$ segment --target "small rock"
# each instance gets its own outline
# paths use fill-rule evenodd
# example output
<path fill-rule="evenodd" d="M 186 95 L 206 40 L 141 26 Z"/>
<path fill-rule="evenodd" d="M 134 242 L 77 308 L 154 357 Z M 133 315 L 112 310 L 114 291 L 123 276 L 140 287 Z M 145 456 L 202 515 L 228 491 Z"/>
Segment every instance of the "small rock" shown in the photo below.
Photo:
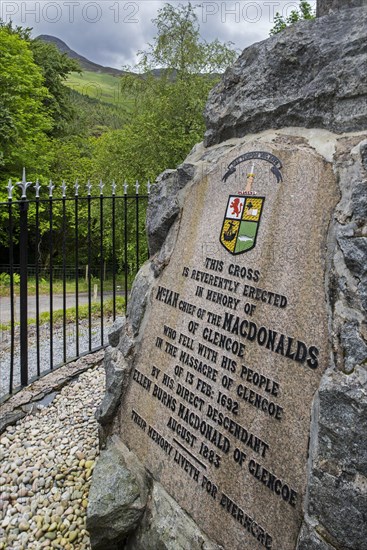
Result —
<path fill-rule="evenodd" d="M 43 536 L 47 539 L 51 540 L 55 540 L 57 537 L 57 533 L 56 533 L 53 531 L 49 532 L 48 532 Z"/>
<path fill-rule="evenodd" d="M 75 530 L 76 531 L 71 531 L 69 534 L 69 540 L 71 543 L 75 541 L 78 538 L 79 532 Z"/>

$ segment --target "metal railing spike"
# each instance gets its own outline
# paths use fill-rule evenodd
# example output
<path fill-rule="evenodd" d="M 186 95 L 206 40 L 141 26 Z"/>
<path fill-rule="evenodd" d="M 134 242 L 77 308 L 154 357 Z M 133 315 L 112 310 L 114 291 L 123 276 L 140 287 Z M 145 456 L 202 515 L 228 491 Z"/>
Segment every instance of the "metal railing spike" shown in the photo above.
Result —
<path fill-rule="evenodd" d="M 27 190 L 30 185 L 32 185 L 32 182 L 27 182 L 26 179 L 26 172 L 24 167 L 23 169 L 22 180 L 21 182 L 17 182 L 16 185 L 17 185 L 21 188 L 22 192 L 22 196 L 21 197 L 22 199 L 26 199 L 27 197 Z"/>
<path fill-rule="evenodd" d="M 12 199 L 12 195 L 14 187 L 12 184 L 12 180 L 10 179 L 9 178 L 7 187 L 8 193 L 8 200 L 11 201 Z"/>
<path fill-rule="evenodd" d="M 50 178 L 49 183 L 49 185 L 47 186 L 49 190 L 49 197 L 52 197 L 53 195 L 53 190 L 55 187 L 53 184 L 52 180 Z"/>
<path fill-rule="evenodd" d="M 91 193 L 92 185 L 90 181 L 91 180 L 88 180 L 86 185 L 87 189 L 87 192 L 88 196 L 91 196 Z"/>
<path fill-rule="evenodd" d="M 40 193 L 41 185 L 40 186 L 39 181 L 37 178 L 36 183 L 34 187 L 36 194 L 36 198 L 39 198 L 40 197 Z"/>
<path fill-rule="evenodd" d="M 65 182 L 65 180 L 63 180 L 62 183 L 61 187 L 62 191 L 62 195 L 64 199 L 66 196 L 66 192 L 67 186 Z"/>

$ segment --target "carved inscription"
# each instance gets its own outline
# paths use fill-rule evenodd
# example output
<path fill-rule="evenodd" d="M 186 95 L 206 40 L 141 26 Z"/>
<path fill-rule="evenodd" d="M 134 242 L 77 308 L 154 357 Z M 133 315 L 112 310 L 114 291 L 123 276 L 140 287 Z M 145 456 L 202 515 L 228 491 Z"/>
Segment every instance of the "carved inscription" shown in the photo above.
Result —
<path fill-rule="evenodd" d="M 311 417 L 315 395 L 329 360 L 328 311 L 324 284 L 328 249 L 327 234 L 330 217 L 339 198 L 331 167 L 305 142 L 297 146 L 293 137 L 271 133 L 268 149 L 284 163 L 284 180 L 275 181 L 273 172 L 261 170 L 262 163 L 255 159 L 255 166 L 239 165 L 237 174 L 222 180 L 223 171 L 210 151 L 194 150 L 196 178 L 178 195 L 182 210 L 162 249 L 145 267 L 142 277 L 152 268 L 157 276 L 152 282 L 145 299 L 146 309 L 137 338 L 131 382 L 121 401 L 118 430 L 123 441 L 142 463 L 150 474 L 214 542 L 226 550 L 295 550 L 304 514 Z M 239 155 L 246 155 L 268 139 L 262 135 L 256 143 L 245 137 L 241 146 L 231 142 L 218 148 L 224 169 Z M 255 174 L 254 188 L 248 188 L 245 174 Z M 251 197 L 240 221 L 238 216 L 250 193 Z"/>
<path fill-rule="evenodd" d="M 261 284 L 261 270 L 232 263 L 226 266 L 220 259 L 206 257 L 202 266 L 182 266 L 182 277 L 195 282 L 195 292 L 189 296 L 176 289 L 158 285 L 153 296 L 154 301 L 161 302 L 167 309 L 167 320 L 171 309 L 177 310 L 184 320 L 179 329 L 165 322 L 154 331 L 154 341 L 161 363 L 170 367 L 161 369 L 158 364 L 151 364 L 146 374 L 135 368 L 132 381 L 141 387 L 148 397 L 161 406 L 160 425 L 151 425 L 140 411 L 138 402 L 132 408 L 131 417 L 135 425 L 159 447 L 163 460 L 169 460 L 216 502 L 219 511 L 227 514 L 252 538 L 261 546 L 268 549 L 273 548 L 273 535 L 266 530 L 243 504 L 235 501 L 217 482 L 213 475 L 231 462 L 241 469 L 247 482 L 264 487 L 284 505 L 293 510 L 298 504 L 299 492 L 297 486 L 278 474 L 269 440 L 253 425 L 246 422 L 249 411 L 254 411 L 272 426 L 270 431 L 281 424 L 287 412 L 282 396 L 282 384 L 276 377 L 264 373 L 260 364 L 251 364 L 251 353 L 246 353 L 249 345 L 261 348 L 294 366 L 314 371 L 318 368 L 319 348 L 306 335 L 302 339 L 259 321 L 260 316 L 252 317 L 262 308 L 277 308 L 284 311 L 290 306 L 287 296 Z M 263 461 L 272 458 L 274 466 L 270 468 Z M 212 310 L 214 304 L 219 305 L 221 314 Z M 162 424 L 167 428 L 162 435 Z"/>

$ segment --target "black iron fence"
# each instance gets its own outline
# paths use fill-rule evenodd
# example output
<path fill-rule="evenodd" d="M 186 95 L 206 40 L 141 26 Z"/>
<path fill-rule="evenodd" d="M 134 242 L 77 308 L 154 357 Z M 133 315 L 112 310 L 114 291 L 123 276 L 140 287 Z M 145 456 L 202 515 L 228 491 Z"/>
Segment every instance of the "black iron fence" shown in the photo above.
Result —
<path fill-rule="evenodd" d="M 3 226 L 0 235 L 0 400 L 4 399 L 19 388 L 58 367 L 105 346 L 107 326 L 126 308 L 131 283 L 140 266 L 148 256 L 145 232 L 145 215 L 150 184 L 144 185 L 142 194 L 138 182 L 131 186 L 124 182 L 120 192 L 117 183 L 106 185 L 101 181 L 95 186 L 89 181 L 83 186 L 77 182 L 71 186 L 64 182 L 57 186 L 51 182 L 47 185 L 27 182 L 24 170 L 22 181 L 13 185 L 10 180 L 7 187 L 8 200 L 0 203 L 0 218 Z"/>

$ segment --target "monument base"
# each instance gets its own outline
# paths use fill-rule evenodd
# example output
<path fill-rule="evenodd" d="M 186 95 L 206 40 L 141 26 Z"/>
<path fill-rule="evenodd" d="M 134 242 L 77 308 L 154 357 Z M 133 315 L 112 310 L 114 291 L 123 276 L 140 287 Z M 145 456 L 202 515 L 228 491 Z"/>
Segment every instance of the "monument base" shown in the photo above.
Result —
<path fill-rule="evenodd" d="M 207 149 L 197 145 L 182 167 L 164 174 L 151 198 L 147 223 L 152 259 L 140 271 L 134 284 L 126 321 L 117 323 L 110 336 L 110 346 L 106 352 L 107 393 L 98 413 L 101 430 L 101 454 L 92 480 L 87 525 L 94 550 L 190 549 L 223 550 L 304 550 L 367 549 L 366 510 L 366 427 L 367 397 L 365 392 L 367 347 L 362 313 L 367 301 L 366 268 L 366 226 L 367 134 L 361 132 L 338 135 L 319 129 L 287 128 L 229 141 Z M 245 314 L 235 309 L 245 297 L 260 309 L 252 318 L 254 326 L 273 327 L 277 333 L 291 334 L 301 342 L 318 342 L 320 364 L 294 361 L 302 348 L 279 348 L 275 355 L 270 348 L 257 352 L 256 343 L 243 336 L 250 354 L 227 365 L 233 379 L 238 376 L 236 393 L 220 389 L 222 394 L 241 396 L 241 419 L 234 415 L 236 425 L 245 425 L 264 442 L 262 457 L 256 445 L 241 447 L 248 455 L 242 467 L 230 434 L 225 431 L 227 442 L 216 440 L 222 462 L 218 468 L 201 458 L 201 467 L 187 457 L 176 434 L 172 435 L 168 397 L 175 398 L 189 410 L 192 423 L 185 445 L 192 441 L 192 455 L 199 457 L 200 437 L 194 426 L 200 406 L 204 414 L 214 402 L 201 383 L 199 392 L 183 392 L 173 370 L 180 360 L 173 348 L 146 344 L 149 338 L 163 331 L 163 325 L 180 332 L 182 319 L 189 321 L 203 299 L 214 316 L 213 293 L 183 302 L 185 311 L 175 317 L 179 302 L 162 277 L 170 277 L 176 294 L 189 295 L 180 283 L 186 278 L 197 281 L 200 260 L 187 261 L 186 254 L 194 255 L 194 232 L 191 241 L 186 235 L 197 221 L 197 236 L 203 235 L 202 218 L 196 217 L 194 202 L 212 195 L 210 231 L 218 231 L 217 239 L 208 238 L 202 261 L 207 270 L 229 266 L 233 288 L 228 290 L 226 327 L 235 335 L 235 317 Z M 266 199 L 255 247 L 243 251 L 247 261 L 239 259 L 220 236 L 228 231 L 228 194 L 240 200 L 232 207 L 255 224 L 258 206 L 242 204 L 236 179 L 220 188 L 229 160 L 256 149 L 274 152 L 282 159 L 284 184 L 265 185 L 259 194 Z M 255 408 L 243 390 L 243 376 L 248 376 L 249 361 L 267 380 L 262 392 L 273 393 L 274 406 L 278 405 L 278 419 Z M 248 298 L 254 283 L 247 281 L 244 267 L 254 264 L 263 274 L 271 272 L 262 288 L 273 290 L 271 300 L 262 306 L 254 293 Z M 266 472 L 275 473 L 285 489 L 280 497 L 265 484 Z M 197 341 L 182 329 L 181 347 L 196 350 Z M 161 370 L 157 393 L 153 391 L 152 368 Z M 224 273 L 215 273 L 219 280 L 202 275 L 203 281 L 224 284 Z M 214 349 L 218 338 L 207 330 L 207 345 Z M 225 206 L 221 220 L 215 216 L 219 198 Z M 220 413 L 229 402 L 215 393 Z M 232 348 L 227 355 L 239 358 L 241 350 Z M 233 282 L 241 279 L 241 295 Z M 212 356 L 212 367 L 222 372 Z M 181 261 L 190 271 L 182 274 Z M 225 453 L 228 443 L 233 453 Z M 169 374 L 164 385 L 162 374 Z M 292 224 L 300 224 L 296 233 Z M 284 276 L 279 278 L 281 264 Z M 277 396 L 278 382 L 282 392 Z"/>

